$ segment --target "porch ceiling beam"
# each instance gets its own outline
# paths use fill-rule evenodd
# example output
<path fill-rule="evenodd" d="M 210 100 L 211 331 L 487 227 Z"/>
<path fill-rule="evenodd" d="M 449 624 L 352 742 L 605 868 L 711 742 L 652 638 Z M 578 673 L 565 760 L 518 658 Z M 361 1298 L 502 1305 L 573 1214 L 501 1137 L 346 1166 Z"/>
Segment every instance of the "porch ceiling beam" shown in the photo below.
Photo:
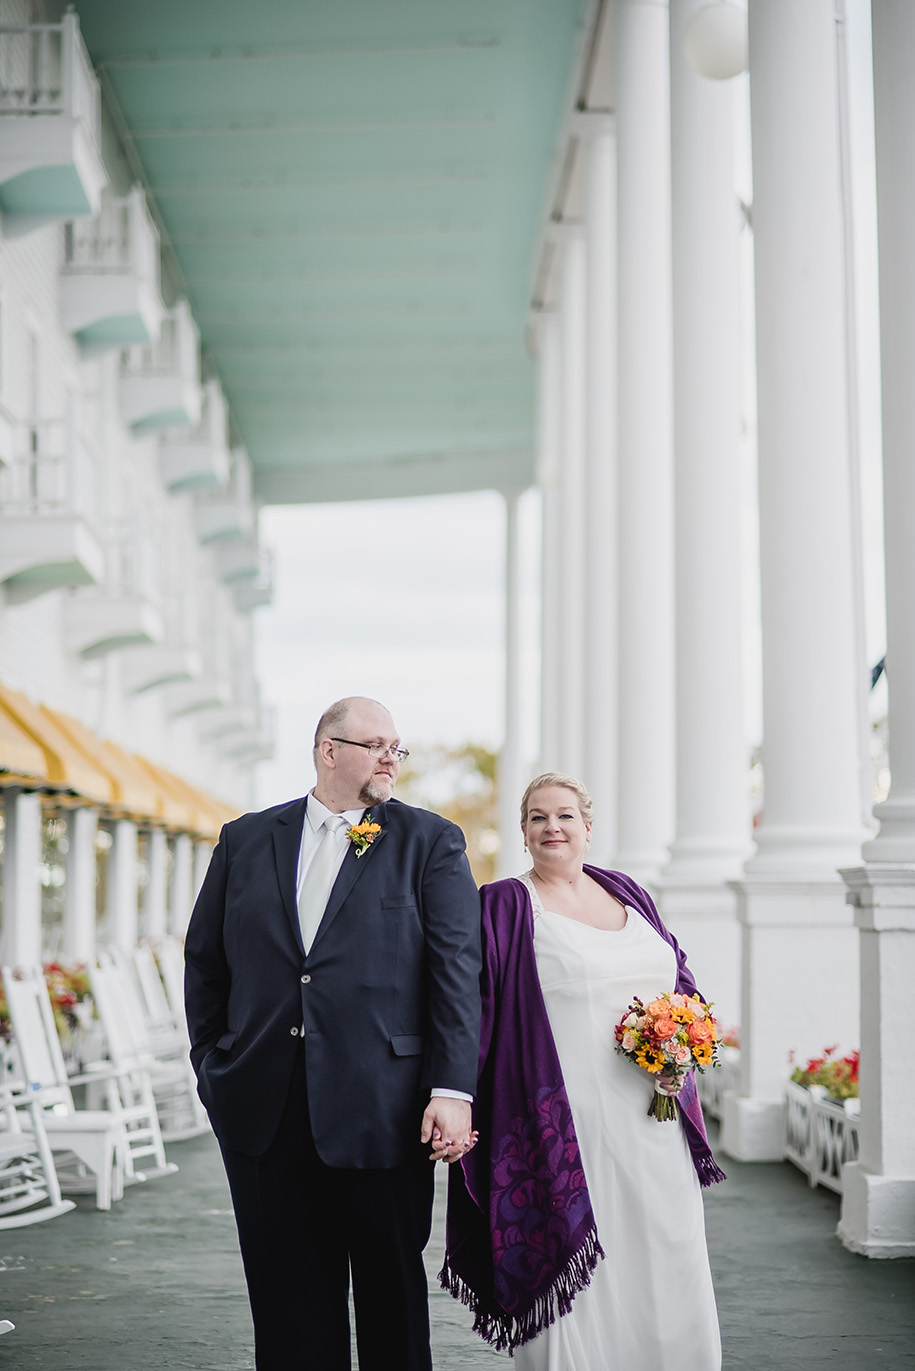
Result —
<path fill-rule="evenodd" d="M 498 48 L 502 42 L 502 33 L 490 32 L 444 39 L 377 40 L 364 44 L 335 45 L 331 44 L 290 45 L 281 49 L 270 48 L 260 50 L 251 45 L 165 51 L 151 50 L 142 55 L 114 54 L 99 65 L 109 70 L 205 64 L 210 65 L 243 62 L 348 59 L 354 57 L 427 56 L 438 53 L 457 53 L 469 55 Z"/>
<path fill-rule="evenodd" d="M 128 135 L 133 142 L 146 140 L 194 137 L 264 135 L 272 137 L 282 133 L 311 134 L 315 135 L 342 132 L 359 134 L 380 132 L 396 134 L 411 130 L 429 131 L 434 129 L 489 130 L 497 123 L 495 114 L 491 112 L 475 117 L 459 115 L 396 120 L 368 118 L 349 121 L 312 119 L 279 122 L 269 120 L 244 122 L 239 120 L 200 125 L 184 125 L 177 121 L 170 125 L 132 125 Z"/>
<path fill-rule="evenodd" d="M 292 466 L 261 466 L 255 470 L 255 497 L 265 503 L 316 503 L 349 501 L 357 491 L 359 499 L 401 498 L 407 496 L 460 493 L 489 489 L 524 489 L 533 482 L 533 456 L 528 448 L 506 448 L 479 452 L 435 452 L 399 458 L 373 459 Z"/>

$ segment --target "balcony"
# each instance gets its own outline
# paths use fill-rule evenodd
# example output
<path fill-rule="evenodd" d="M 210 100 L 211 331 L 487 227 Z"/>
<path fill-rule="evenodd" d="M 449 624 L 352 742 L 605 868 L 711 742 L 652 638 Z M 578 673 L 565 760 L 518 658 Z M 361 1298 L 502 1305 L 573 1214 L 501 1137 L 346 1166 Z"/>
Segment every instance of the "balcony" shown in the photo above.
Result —
<path fill-rule="evenodd" d="M 165 688 L 166 712 L 171 719 L 178 718 L 205 710 L 225 708 L 231 701 L 231 690 L 228 680 L 224 676 L 209 672 L 194 680 L 170 685 Z"/>
<path fill-rule="evenodd" d="M 160 442 L 159 461 L 160 472 L 163 483 L 169 491 L 190 490 L 227 485 L 231 467 L 228 442 L 228 417 L 226 404 L 221 388 L 216 380 L 210 380 L 205 383 L 200 420 L 196 427 L 182 432 L 164 434 Z"/>
<path fill-rule="evenodd" d="M 202 400 L 199 364 L 199 334 L 187 302 L 182 299 L 164 319 L 157 339 L 149 346 L 135 346 L 123 351 L 119 379 L 119 403 L 123 421 L 137 432 L 147 432 L 165 428 L 194 428 L 200 421 Z"/>
<path fill-rule="evenodd" d="M 97 453 L 69 420 L 14 426 L 13 431 L 13 456 L 8 466 L 0 469 L 0 576 L 9 603 L 20 604 L 54 589 L 91 585 L 105 578 L 105 555 L 95 522 L 100 503 L 99 464 Z"/>
<path fill-rule="evenodd" d="M 251 480 L 249 459 L 243 449 L 235 448 L 231 455 L 230 479 L 224 489 L 199 492 L 195 499 L 195 518 L 198 537 L 204 544 L 248 537 L 253 534 L 255 521 L 251 498 Z"/>
<path fill-rule="evenodd" d="M 232 590 L 237 612 L 244 614 L 251 612 L 255 609 L 272 603 L 274 596 L 274 559 L 271 549 L 259 549 L 259 565 L 256 575 L 249 578 L 232 580 Z"/>
<path fill-rule="evenodd" d="M 257 709 L 255 718 L 249 726 L 240 732 L 234 732 L 226 736 L 222 750 L 224 755 L 244 766 L 253 765 L 257 762 L 270 759 L 275 753 L 275 712 L 272 707 L 262 705 Z"/>
<path fill-rule="evenodd" d="M 95 355 L 125 345 L 150 343 L 158 336 L 165 312 L 159 290 L 159 239 L 141 188 L 135 187 L 126 198 L 103 195 L 100 212 L 94 218 L 67 223 L 65 235 L 65 258 L 60 281 L 60 313 L 62 326 L 76 337 L 85 355 Z"/>
<path fill-rule="evenodd" d="M 99 212 L 101 192 L 108 179 L 100 155 L 100 99 L 98 82 L 82 41 L 76 13 L 67 13 L 60 24 L 3 25 L 0 29 L 0 209 L 4 218 L 4 232 L 9 236 L 26 233 L 46 224 Z"/>
<path fill-rule="evenodd" d="M 107 541 L 107 566 L 103 583 L 89 589 L 75 592 L 67 606 L 64 625 L 65 641 L 69 650 L 87 659 L 102 656 L 125 647 L 159 642 L 164 630 L 158 591 L 158 582 L 153 531 L 140 520 L 128 520 L 110 529 Z"/>
<path fill-rule="evenodd" d="M 256 534 L 252 533 L 239 538 L 228 539 L 217 543 L 214 549 L 216 573 L 224 583 L 232 584 L 252 579 L 258 576 L 261 569 L 262 557 Z"/>
<path fill-rule="evenodd" d="M 166 640 L 161 643 L 132 648 L 124 652 L 120 664 L 120 677 L 123 688 L 130 694 L 139 694 L 179 682 L 190 682 L 201 675 L 202 665 L 199 652 L 190 645 L 176 645 Z"/>

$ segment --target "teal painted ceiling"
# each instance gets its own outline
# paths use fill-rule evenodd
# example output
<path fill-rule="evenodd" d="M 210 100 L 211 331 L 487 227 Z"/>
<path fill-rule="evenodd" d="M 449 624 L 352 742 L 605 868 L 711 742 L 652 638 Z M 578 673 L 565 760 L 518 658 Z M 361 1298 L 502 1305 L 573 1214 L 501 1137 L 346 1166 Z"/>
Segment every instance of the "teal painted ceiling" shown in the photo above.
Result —
<path fill-rule="evenodd" d="M 174 253 L 208 356 L 225 389 L 236 426 L 254 464 L 256 488 L 267 501 L 339 498 L 341 491 L 402 494 L 414 477 L 428 489 L 498 484 L 531 476 L 534 369 L 523 344 L 535 240 L 584 0 L 153 0 L 77 0 L 83 35 Z"/>

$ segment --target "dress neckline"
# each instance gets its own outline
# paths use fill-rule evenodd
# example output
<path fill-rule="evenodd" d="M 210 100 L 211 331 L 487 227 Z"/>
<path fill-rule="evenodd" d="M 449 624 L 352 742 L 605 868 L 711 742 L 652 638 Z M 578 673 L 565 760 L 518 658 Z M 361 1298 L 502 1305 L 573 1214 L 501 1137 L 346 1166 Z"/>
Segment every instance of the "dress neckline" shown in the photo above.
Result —
<path fill-rule="evenodd" d="M 543 904 L 541 897 L 533 881 L 533 871 L 529 870 L 521 875 L 521 879 L 528 891 L 531 901 L 535 924 L 537 919 L 544 915 L 549 915 L 556 919 L 560 919 L 565 923 L 593 930 L 598 933 L 617 935 L 623 933 L 630 927 L 633 910 L 629 905 L 623 905 L 626 916 L 626 922 L 618 929 L 606 929 L 561 914 L 556 911 L 547 909 Z"/>

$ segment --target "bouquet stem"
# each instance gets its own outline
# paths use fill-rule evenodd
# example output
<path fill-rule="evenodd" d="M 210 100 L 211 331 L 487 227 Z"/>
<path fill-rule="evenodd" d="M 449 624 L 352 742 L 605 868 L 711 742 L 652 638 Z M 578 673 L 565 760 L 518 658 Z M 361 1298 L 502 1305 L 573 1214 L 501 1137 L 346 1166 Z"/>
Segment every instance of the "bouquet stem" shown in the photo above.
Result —
<path fill-rule="evenodd" d="M 648 1115 L 660 1121 L 675 1121 L 679 1116 L 679 1108 L 675 1097 L 656 1091 L 653 1095 L 648 1111 Z"/>

